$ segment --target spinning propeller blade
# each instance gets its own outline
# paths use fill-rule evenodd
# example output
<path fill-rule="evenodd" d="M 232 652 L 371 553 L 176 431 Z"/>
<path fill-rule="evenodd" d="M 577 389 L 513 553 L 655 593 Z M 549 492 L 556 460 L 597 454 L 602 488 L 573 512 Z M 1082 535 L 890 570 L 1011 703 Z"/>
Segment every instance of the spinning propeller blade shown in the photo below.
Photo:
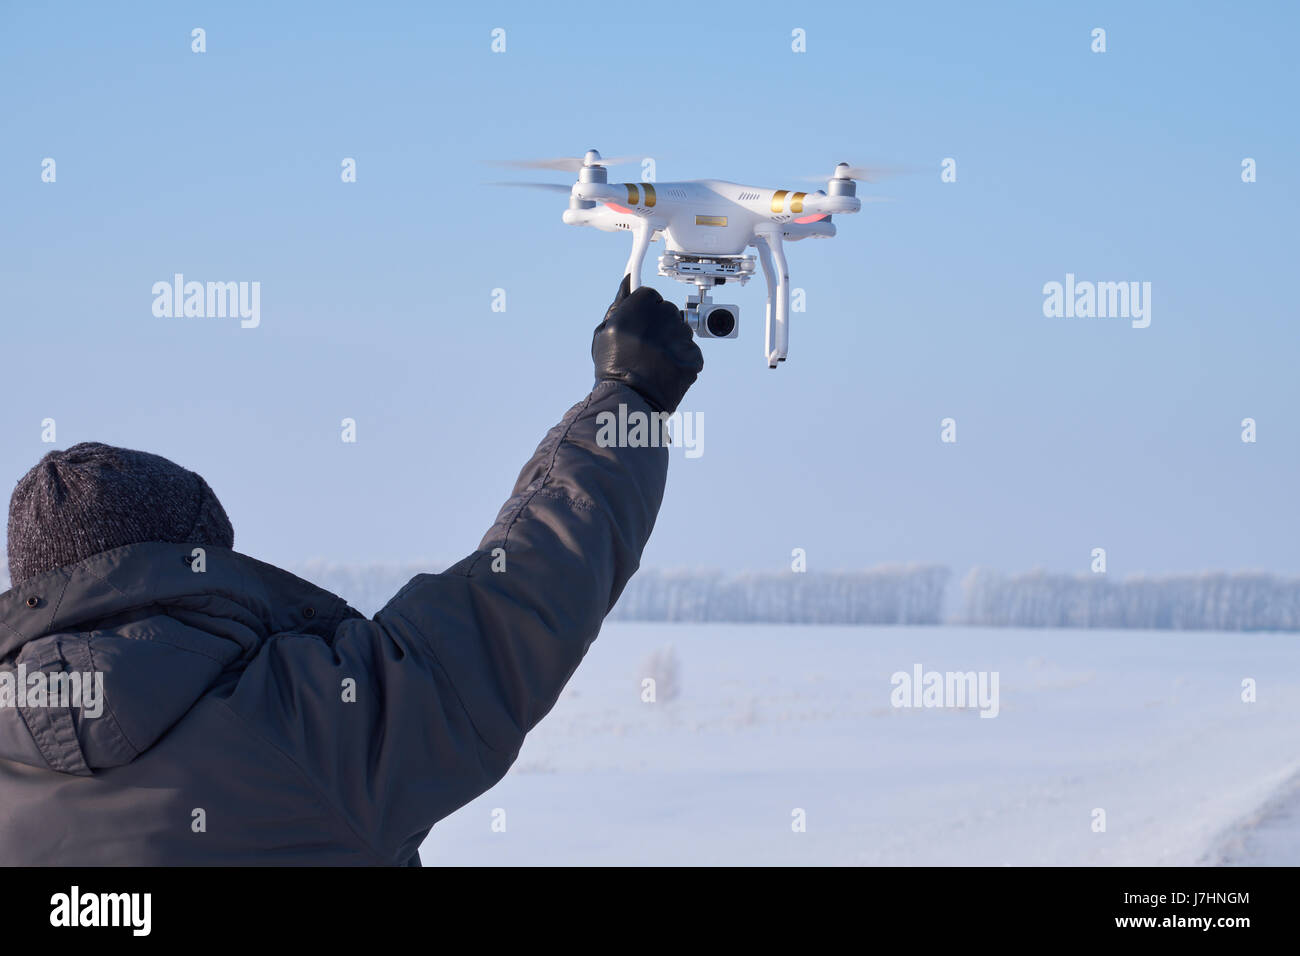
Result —
<path fill-rule="evenodd" d="M 541 182 L 519 181 L 499 181 L 490 183 L 487 185 L 509 187 L 523 187 L 562 193 L 568 195 L 571 191 L 572 187 L 569 185 Z"/>
<path fill-rule="evenodd" d="M 585 166 L 609 166 L 641 163 L 641 157 L 620 157 L 604 158 L 595 150 L 589 150 L 583 157 L 562 157 L 516 160 L 488 160 L 494 164 L 507 166 L 515 168 L 544 169 L 575 173 Z"/>
<path fill-rule="evenodd" d="M 878 182 L 914 171 L 911 167 L 902 166 L 872 165 L 860 166 L 851 166 L 845 163 L 841 163 L 836 166 L 832 177 L 820 176 L 810 176 L 802 177 L 803 181 L 824 182 L 829 178 L 834 179 L 847 179 L 871 183 Z"/>

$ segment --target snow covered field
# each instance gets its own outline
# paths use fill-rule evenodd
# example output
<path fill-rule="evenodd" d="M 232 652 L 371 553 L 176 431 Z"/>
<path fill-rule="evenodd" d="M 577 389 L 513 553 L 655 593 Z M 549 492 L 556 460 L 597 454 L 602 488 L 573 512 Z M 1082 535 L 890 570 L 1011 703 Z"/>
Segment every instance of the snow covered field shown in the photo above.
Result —
<path fill-rule="evenodd" d="M 1092 864 L 1300 863 L 1300 667 L 1295 635 L 1251 633 L 608 623 L 556 708 L 531 735 L 513 769 L 498 786 L 435 827 L 421 850 L 425 865 L 604 864 Z M 981 719 L 977 709 L 891 707 L 891 675 L 919 664 L 927 671 L 998 672 L 999 716 Z M 671 643 L 679 665 L 680 695 L 671 701 L 640 702 L 647 656 Z M 1257 703 L 1241 701 L 1244 678 L 1257 681 Z M 806 832 L 792 832 L 794 809 L 806 812 Z M 1105 810 L 1105 832 L 1093 832 L 1093 809 Z M 496 809 L 504 810 L 504 833 L 492 829 Z"/>

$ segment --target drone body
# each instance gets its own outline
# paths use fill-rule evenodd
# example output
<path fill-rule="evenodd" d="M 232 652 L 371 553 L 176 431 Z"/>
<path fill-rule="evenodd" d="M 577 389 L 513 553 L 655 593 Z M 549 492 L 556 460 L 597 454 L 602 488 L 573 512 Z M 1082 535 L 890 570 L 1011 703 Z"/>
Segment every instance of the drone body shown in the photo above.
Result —
<path fill-rule="evenodd" d="M 856 212 L 861 202 L 853 197 L 837 197 L 784 190 L 765 189 L 717 180 L 702 180 L 689 182 L 600 184 L 579 182 L 570 193 L 575 202 L 562 219 L 570 225 L 589 225 L 607 231 L 634 230 L 636 218 L 654 224 L 656 236 L 662 232 L 670 251 L 692 254 L 743 255 L 759 233 L 769 227 L 771 232 L 781 231 L 783 239 L 797 240 L 812 235 L 833 236 L 837 230 L 827 219 L 832 212 Z"/>
<path fill-rule="evenodd" d="M 727 338 L 736 337 L 738 307 L 712 303 L 708 291 L 729 281 L 744 284 L 755 272 L 755 260 L 746 250 L 755 247 L 768 286 L 764 354 L 770 368 L 787 359 L 790 287 L 784 242 L 837 235 L 832 215 L 858 212 L 861 207 L 854 180 L 869 178 L 869 174 L 840 163 L 825 188 L 812 193 L 750 186 L 720 180 L 609 183 L 606 167 L 622 160 L 604 161 L 596 150 L 589 150 L 584 157 L 521 164 L 576 171 L 579 179 L 569 189 L 569 208 L 562 214 L 564 223 L 632 233 L 632 248 L 626 269 L 633 290 L 641 285 L 644 262 L 651 242 L 662 237 L 666 252 L 659 260 L 659 274 L 696 285 L 699 293 L 688 298 L 685 314 L 697 336 Z M 558 191 L 566 188 L 557 184 L 535 184 Z"/>

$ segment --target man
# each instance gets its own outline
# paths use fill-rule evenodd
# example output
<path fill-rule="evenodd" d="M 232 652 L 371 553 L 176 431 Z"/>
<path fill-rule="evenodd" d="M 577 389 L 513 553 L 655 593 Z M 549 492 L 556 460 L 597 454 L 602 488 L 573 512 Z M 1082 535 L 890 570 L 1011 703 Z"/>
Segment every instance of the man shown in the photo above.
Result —
<path fill-rule="evenodd" d="M 543 439 L 477 551 L 444 573 L 415 576 L 371 621 L 313 584 L 233 551 L 233 527 L 204 479 L 156 456 L 89 442 L 47 456 L 19 482 L 11 499 L 8 534 L 12 589 L 0 596 L 0 860 L 7 864 L 419 864 L 418 848 L 434 823 L 493 786 L 515 760 L 525 735 L 551 709 L 637 565 L 661 504 L 668 452 L 661 447 L 604 447 L 597 439 L 600 412 L 672 413 L 702 368 L 702 357 L 680 312 L 647 287 L 630 294 L 627 279 L 592 339 L 597 384 Z"/>

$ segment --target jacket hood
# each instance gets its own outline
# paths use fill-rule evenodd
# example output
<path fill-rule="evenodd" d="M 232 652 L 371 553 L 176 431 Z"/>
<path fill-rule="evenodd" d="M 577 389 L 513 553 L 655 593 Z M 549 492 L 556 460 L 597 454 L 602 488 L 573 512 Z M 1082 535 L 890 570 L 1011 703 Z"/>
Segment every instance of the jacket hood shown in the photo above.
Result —
<path fill-rule="evenodd" d="M 0 758 L 78 776 L 128 763 L 162 737 L 228 670 L 240 670 L 270 636 L 287 632 L 315 635 L 328 642 L 342 619 L 362 616 L 338 597 L 285 571 L 230 550 L 209 545 L 144 543 L 121 547 L 44 573 L 0 595 Z M 193 557 L 195 547 L 203 547 L 201 561 Z"/>

